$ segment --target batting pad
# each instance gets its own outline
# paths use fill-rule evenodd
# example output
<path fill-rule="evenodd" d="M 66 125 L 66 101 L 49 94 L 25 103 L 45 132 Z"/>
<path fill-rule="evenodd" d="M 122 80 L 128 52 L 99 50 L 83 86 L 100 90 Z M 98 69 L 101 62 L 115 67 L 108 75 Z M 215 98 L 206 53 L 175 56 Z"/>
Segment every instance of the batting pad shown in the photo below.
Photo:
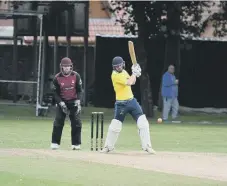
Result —
<path fill-rule="evenodd" d="M 113 150 L 116 142 L 118 138 L 120 132 L 122 128 L 122 122 L 118 120 L 114 119 L 113 119 L 110 124 L 108 129 L 105 145 L 104 147 L 106 147 L 110 150 Z"/>
<path fill-rule="evenodd" d="M 139 130 L 139 134 L 141 142 L 142 148 L 144 150 L 146 150 L 149 146 L 151 149 L 151 141 L 150 137 L 149 124 L 147 119 L 145 115 L 141 115 L 138 119 L 137 122 L 137 126 Z"/>

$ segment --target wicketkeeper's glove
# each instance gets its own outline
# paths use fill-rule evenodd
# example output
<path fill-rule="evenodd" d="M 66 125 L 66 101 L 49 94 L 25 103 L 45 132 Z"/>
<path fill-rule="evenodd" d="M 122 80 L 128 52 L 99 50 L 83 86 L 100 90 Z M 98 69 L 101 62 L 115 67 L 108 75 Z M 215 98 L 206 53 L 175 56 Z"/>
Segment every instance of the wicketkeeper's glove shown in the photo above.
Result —
<path fill-rule="evenodd" d="M 77 106 L 77 113 L 78 115 L 81 111 L 81 105 L 80 100 L 75 100 L 74 105 L 76 108 Z"/>
<path fill-rule="evenodd" d="M 131 70 L 132 68 L 132 72 L 136 77 L 140 77 L 141 75 L 141 68 L 139 64 L 134 64 L 133 66 L 132 64 Z"/>
<path fill-rule="evenodd" d="M 68 113 L 68 110 L 66 105 L 63 101 L 59 103 L 60 106 L 63 112 L 66 114 Z"/>

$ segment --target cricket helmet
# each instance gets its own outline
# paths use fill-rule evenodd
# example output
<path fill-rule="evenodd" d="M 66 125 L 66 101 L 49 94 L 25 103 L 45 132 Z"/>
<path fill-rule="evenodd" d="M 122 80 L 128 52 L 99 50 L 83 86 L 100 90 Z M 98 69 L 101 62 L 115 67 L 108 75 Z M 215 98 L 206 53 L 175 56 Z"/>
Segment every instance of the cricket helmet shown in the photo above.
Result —
<path fill-rule="evenodd" d="M 62 58 L 60 65 L 60 68 L 63 75 L 67 75 L 71 74 L 71 73 L 73 70 L 73 64 L 70 58 L 66 57 Z M 62 68 L 64 67 L 70 67 L 70 70 L 68 71 L 66 71 Z"/>
<path fill-rule="evenodd" d="M 118 56 L 117 56 L 113 58 L 112 63 L 113 70 L 118 71 L 116 72 L 120 72 L 124 69 L 125 65 L 125 62 L 122 57 Z"/>

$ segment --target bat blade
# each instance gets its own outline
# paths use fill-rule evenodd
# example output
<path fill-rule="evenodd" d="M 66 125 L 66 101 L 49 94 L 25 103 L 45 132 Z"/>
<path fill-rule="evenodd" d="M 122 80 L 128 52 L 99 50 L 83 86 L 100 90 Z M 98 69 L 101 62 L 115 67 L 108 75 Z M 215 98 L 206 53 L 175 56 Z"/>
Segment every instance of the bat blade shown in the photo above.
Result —
<path fill-rule="evenodd" d="M 137 64 L 137 61 L 134 48 L 134 45 L 132 41 L 128 41 L 129 55 L 130 53 L 131 60 L 133 64 Z"/>

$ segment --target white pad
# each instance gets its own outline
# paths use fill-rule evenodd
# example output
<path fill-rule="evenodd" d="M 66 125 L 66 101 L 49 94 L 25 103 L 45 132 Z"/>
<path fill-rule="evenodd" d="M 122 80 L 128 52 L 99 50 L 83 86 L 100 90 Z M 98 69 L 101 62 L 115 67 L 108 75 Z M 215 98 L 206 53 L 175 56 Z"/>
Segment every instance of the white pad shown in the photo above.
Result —
<path fill-rule="evenodd" d="M 140 139 L 141 141 L 142 149 L 145 150 L 148 148 L 152 148 L 150 134 L 149 128 L 149 124 L 147 119 L 145 115 L 142 115 L 138 118 L 137 123 L 137 127 L 138 125 Z"/>
<path fill-rule="evenodd" d="M 113 119 L 110 124 L 109 126 L 107 135 L 104 147 L 108 148 L 109 150 L 113 150 L 116 142 L 118 138 L 120 132 L 122 128 L 122 122 L 118 120 L 114 119 Z"/>

